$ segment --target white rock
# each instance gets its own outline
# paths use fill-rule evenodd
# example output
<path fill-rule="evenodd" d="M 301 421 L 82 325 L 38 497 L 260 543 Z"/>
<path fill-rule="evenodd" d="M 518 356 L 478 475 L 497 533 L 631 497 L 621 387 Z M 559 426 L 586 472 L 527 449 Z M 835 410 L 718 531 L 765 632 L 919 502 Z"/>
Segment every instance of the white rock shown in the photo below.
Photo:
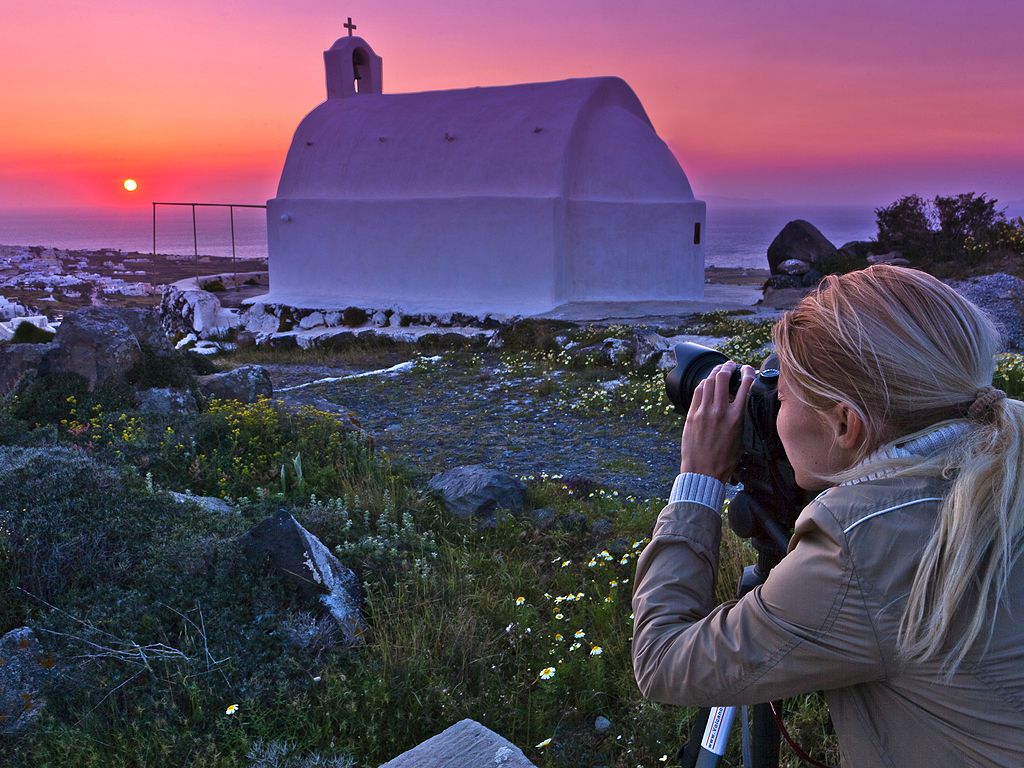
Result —
<path fill-rule="evenodd" d="M 270 312 L 268 312 L 263 304 L 255 304 L 242 311 L 240 318 L 245 329 L 250 332 L 258 335 L 276 333 L 280 326 L 280 321 L 278 317 Z"/>
<path fill-rule="evenodd" d="M 197 336 L 193 333 L 189 333 L 175 344 L 175 349 L 181 349 L 186 347 L 191 344 L 194 344 L 197 340 Z"/>
<path fill-rule="evenodd" d="M 324 316 L 320 311 L 314 311 L 301 319 L 299 323 L 300 328 L 308 330 L 315 327 L 325 325 Z"/>

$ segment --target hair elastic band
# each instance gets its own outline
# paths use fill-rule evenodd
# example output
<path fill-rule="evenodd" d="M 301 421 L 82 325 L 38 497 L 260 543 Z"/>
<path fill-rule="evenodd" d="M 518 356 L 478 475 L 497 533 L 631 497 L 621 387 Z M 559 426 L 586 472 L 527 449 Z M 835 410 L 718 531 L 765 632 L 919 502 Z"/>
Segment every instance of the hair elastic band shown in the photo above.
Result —
<path fill-rule="evenodd" d="M 1006 393 L 1002 390 L 990 385 L 976 389 L 975 395 L 975 399 L 967 411 L 968 418 L 975 421 L 982 421 L 991 417 L 994 405 L 998 402 L 1006 397 Z"/>

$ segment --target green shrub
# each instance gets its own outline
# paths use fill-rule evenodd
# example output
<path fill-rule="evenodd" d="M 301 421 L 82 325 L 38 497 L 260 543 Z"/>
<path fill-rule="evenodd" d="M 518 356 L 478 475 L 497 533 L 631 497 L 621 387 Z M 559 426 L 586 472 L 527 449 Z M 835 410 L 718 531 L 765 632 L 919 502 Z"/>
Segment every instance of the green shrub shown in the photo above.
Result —
<path fill-rule="evenodd" d="M 506 328 L 501 329 L 500 336 L 505 351 L 512 353 L 520 351 L 552 351 L 558 349 L 560 345 L 554 340 L 557 336 L 565 334 L 576 326 L 568 322 L 553 320 L 524 319 L 516 322 Z"/>
<path fill-rule="evenodd" d="M 1016 399 L 1024 400 L 1024 354 L 1012 353 L 997 355 L 997 364 L 993 381 L 993 385 L 1005 391 L 1008 397 Z"/>
<path fill-rule="evenodd" d="M 126 374 L 128 382 L 141 389 L 162 387 L 187 388 L 191 386 L 195 375 L 199 374 L 198 368 L 203 368 L 204 373 L 213 372 L 204 363 L 208 363 L 203 356 L 176 350 L 156 350 L 146 345 L 142 345 L 143 359 Z"/>
<path fill-rule="evenodd" d="M 53 340 L 55 333 L 40 328 L 31 323 L 26 322 L 22 322 L 17 325 L 13 336 L 10 341 L 12 343 L 47 343 Z"/>
<path fill-rule="evenodd" d="M 5 405 L 6 410 L 9 415 L 34 427 L 46 424 L 55 424 L 72 416 L 72 412 L 77 407 L 77 403 L 86 401 L 89 397 L 87 381 L 80 375 L 71 373 L 53 374 L 42 374 L 31 372 L 22 378 L 7 399 Z"/>

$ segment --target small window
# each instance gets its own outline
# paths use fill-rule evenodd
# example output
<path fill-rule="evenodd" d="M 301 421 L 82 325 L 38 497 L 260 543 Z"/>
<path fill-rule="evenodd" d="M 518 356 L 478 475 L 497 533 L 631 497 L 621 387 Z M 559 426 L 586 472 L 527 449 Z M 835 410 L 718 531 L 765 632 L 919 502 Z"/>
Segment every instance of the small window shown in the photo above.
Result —
<path fill-rule="evenodd" d="M 695 222 L 694 227 L 693 244 L 698 245 L 701 243 L 701 222 Z"/>

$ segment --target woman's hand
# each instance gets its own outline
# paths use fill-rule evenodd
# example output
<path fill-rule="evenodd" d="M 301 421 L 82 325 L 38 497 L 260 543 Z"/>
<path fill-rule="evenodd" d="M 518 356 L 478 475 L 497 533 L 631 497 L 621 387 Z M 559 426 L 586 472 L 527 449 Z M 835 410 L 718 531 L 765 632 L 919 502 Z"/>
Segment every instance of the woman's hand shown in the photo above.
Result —
<path fill-rule="evenodd" d="M 708 377 L 698 383 L 686 419 L 681 441 L 680 473 L 693 472 L 712 476 L 726 483 L 734 472 L 741 454 L 742 429 L 746 400 L 755 375 L 754 368 L 746 365 L 741 368 L 741 383 L 734 399 L 730 403 L 729 382 L 737 363 L 729 361 L 714 368 Z"/>

